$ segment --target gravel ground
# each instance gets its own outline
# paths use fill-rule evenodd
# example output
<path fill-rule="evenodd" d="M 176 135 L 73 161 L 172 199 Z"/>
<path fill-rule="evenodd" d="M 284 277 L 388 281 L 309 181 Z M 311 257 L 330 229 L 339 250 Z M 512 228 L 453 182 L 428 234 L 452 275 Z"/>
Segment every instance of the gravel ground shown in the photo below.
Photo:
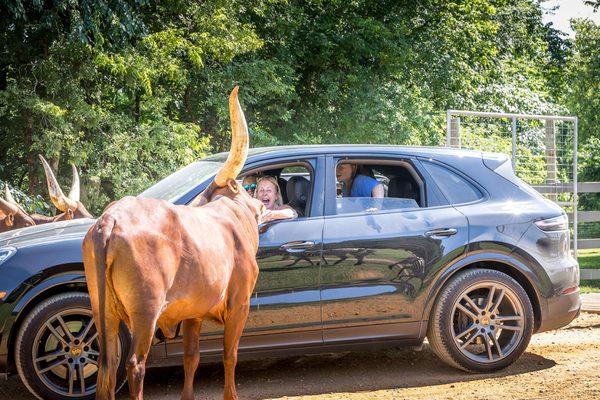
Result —
<path fill-rule="evenodd" d="M 312 399 L 316 400 L 345 399 L 539 399 L 600 399 L 600 315 L 584 313 L 568 327 L 534 336 L 525 354 L 512 366 L 496 374 L 474 375 L 455 370 L 442 364 L 425 345 L 423 352 L 415 352 L 410 349 L 393 349 L 283 358 L 270 360 L 240 362 L 237 373 L 238 391 L 241 399 Z M 183 368 L 161 368 L 147 371 L 145 383 L 145 399 L 178 399 L 183 383 Z M 220 365 L 200 366 L 196 378 L 197 399 L 219 399 L 222 395 L 223 374 Z M 0 399 L 18 400 L 31 398 L 16 376 L 0 382 Z M 126 389 L 119 394 L 118 399 L 128 398 Z"/>

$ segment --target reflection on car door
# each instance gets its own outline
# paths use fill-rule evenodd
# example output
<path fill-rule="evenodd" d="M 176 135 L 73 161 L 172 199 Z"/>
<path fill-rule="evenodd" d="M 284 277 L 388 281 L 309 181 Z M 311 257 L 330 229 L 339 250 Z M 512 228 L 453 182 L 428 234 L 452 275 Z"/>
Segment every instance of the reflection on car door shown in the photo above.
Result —
<path fill-rule="evenodd" d="M 344 215 L 326 215 L 324 223 L 323 261 L 321 270 L 322 290 L 321 295 L 325 343 L 371 337 L 418 335 L 423 304 L 419 301 L 426 285 L 425 278 L 429 271 L 463 252 L 468 241 L 467 218 L 450 206 L 355 213 Z M 335 196 L 335 191 L 328 189 L 332 183 L 328 179 L 326 195 Z M 328 168 L 334 168 L 333 162 L 328 162 Z"/>

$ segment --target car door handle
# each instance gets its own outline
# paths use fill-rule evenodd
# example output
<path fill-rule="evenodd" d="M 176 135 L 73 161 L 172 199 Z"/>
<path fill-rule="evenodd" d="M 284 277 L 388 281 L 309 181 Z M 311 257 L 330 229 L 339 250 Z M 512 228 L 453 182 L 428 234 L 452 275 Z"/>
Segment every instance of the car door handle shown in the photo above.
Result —
<path fill-rule="evenodd" d="M 291 253 L 298 252 L 302 252 L 314 247 L 315 243 L 316 242 L 310 241 L 293 241 L 284 244 L 280 246 L 280 249 Z"/>
<path fill-rule="evenodd" d="M 448 237 L 456 234 L 457 230 L 453 228 L 439 228 L 441 229 L 436 229 L 429 231 L 425 232 L 425 236 L 430 237 Z"/>

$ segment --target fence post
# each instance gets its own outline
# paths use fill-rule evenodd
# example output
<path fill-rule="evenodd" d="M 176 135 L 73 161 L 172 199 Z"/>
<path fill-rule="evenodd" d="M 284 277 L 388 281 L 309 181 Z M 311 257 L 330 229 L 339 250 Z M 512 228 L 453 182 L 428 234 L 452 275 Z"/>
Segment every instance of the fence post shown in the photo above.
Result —
<path fill-rule="evenodd" d="M 556 186 L 557 182 L 557 167 L 555 129 L 555 121 L 547 119 L 545 122 L 545 138 L 546 168 L 547 174 L 546 183 L 550 186 Z M 556 202 L 557 200 L 557 193 L 548 193 L 548 198 Z"/>
<path fill-rule="evenodd" d="M 459 148 L 461 148 L 460 129 L 460 118 L 450 118 L 450 124 L 449 122 L 450 131 L 449 129 L 450 135 L 449 134 L 450 143 L 450 147 Z"/>
<path fill-rule="evenodd" d="M 517 121 L 516 117 L 513 116 L 511 120 L 512 143 L 512 149 L 511 158 L 513 170 L 516 172 L 517 149 Z"/>

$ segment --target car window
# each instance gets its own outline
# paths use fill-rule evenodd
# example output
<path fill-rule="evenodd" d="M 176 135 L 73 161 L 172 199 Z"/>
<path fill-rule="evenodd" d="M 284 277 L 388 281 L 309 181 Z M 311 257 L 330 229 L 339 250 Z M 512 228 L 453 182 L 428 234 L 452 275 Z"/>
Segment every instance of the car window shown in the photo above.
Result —
<path fill-rule="evenodd" d="M 310 201 L 312 192 L 313 172 L 308 163 L 279 166 L 265 167 L 247 174 L 240 178 L 244 188 L 252 195 L 260 200 L 257 186 L 255 182 L 262 177 L 267 176 L 273 177 L 277 183 L 278 191 L 281 195 L 281 203 L 294 209 L 297 213 L 299 217 L 308 217 L 310 212 Z"/>
<path fill-rule="evenodd" d="M 338 215 L 357 213 L 372 213 L 382 211 L 401 210 L 419 208 L 424 196 L 422 181 L 414 171 L 408 161 L 396 164 L 371 162 L 364 163 L 350 160 L 340 160 L 336 166 L 336 196 L 334 213 Z"/>
<path fill-rule="evenodd" d="M 422 161 L 423 166 L 432 177 L 450 204 L 459 204 L 472 202 L 481 199 L 483 196 L 481 192 L 466 180 L 443 166 L 438 164 L 426 161 Z"/>
<path fill-rule="evenodd" d="M 384 198 L 356 197 L 338 197 L 336 200 L 336 214 L 344 214 L 366 212 L 372 212 L 405 209 L 419 208 L 419 206 L 414 199 L 398 198 Z"/>

